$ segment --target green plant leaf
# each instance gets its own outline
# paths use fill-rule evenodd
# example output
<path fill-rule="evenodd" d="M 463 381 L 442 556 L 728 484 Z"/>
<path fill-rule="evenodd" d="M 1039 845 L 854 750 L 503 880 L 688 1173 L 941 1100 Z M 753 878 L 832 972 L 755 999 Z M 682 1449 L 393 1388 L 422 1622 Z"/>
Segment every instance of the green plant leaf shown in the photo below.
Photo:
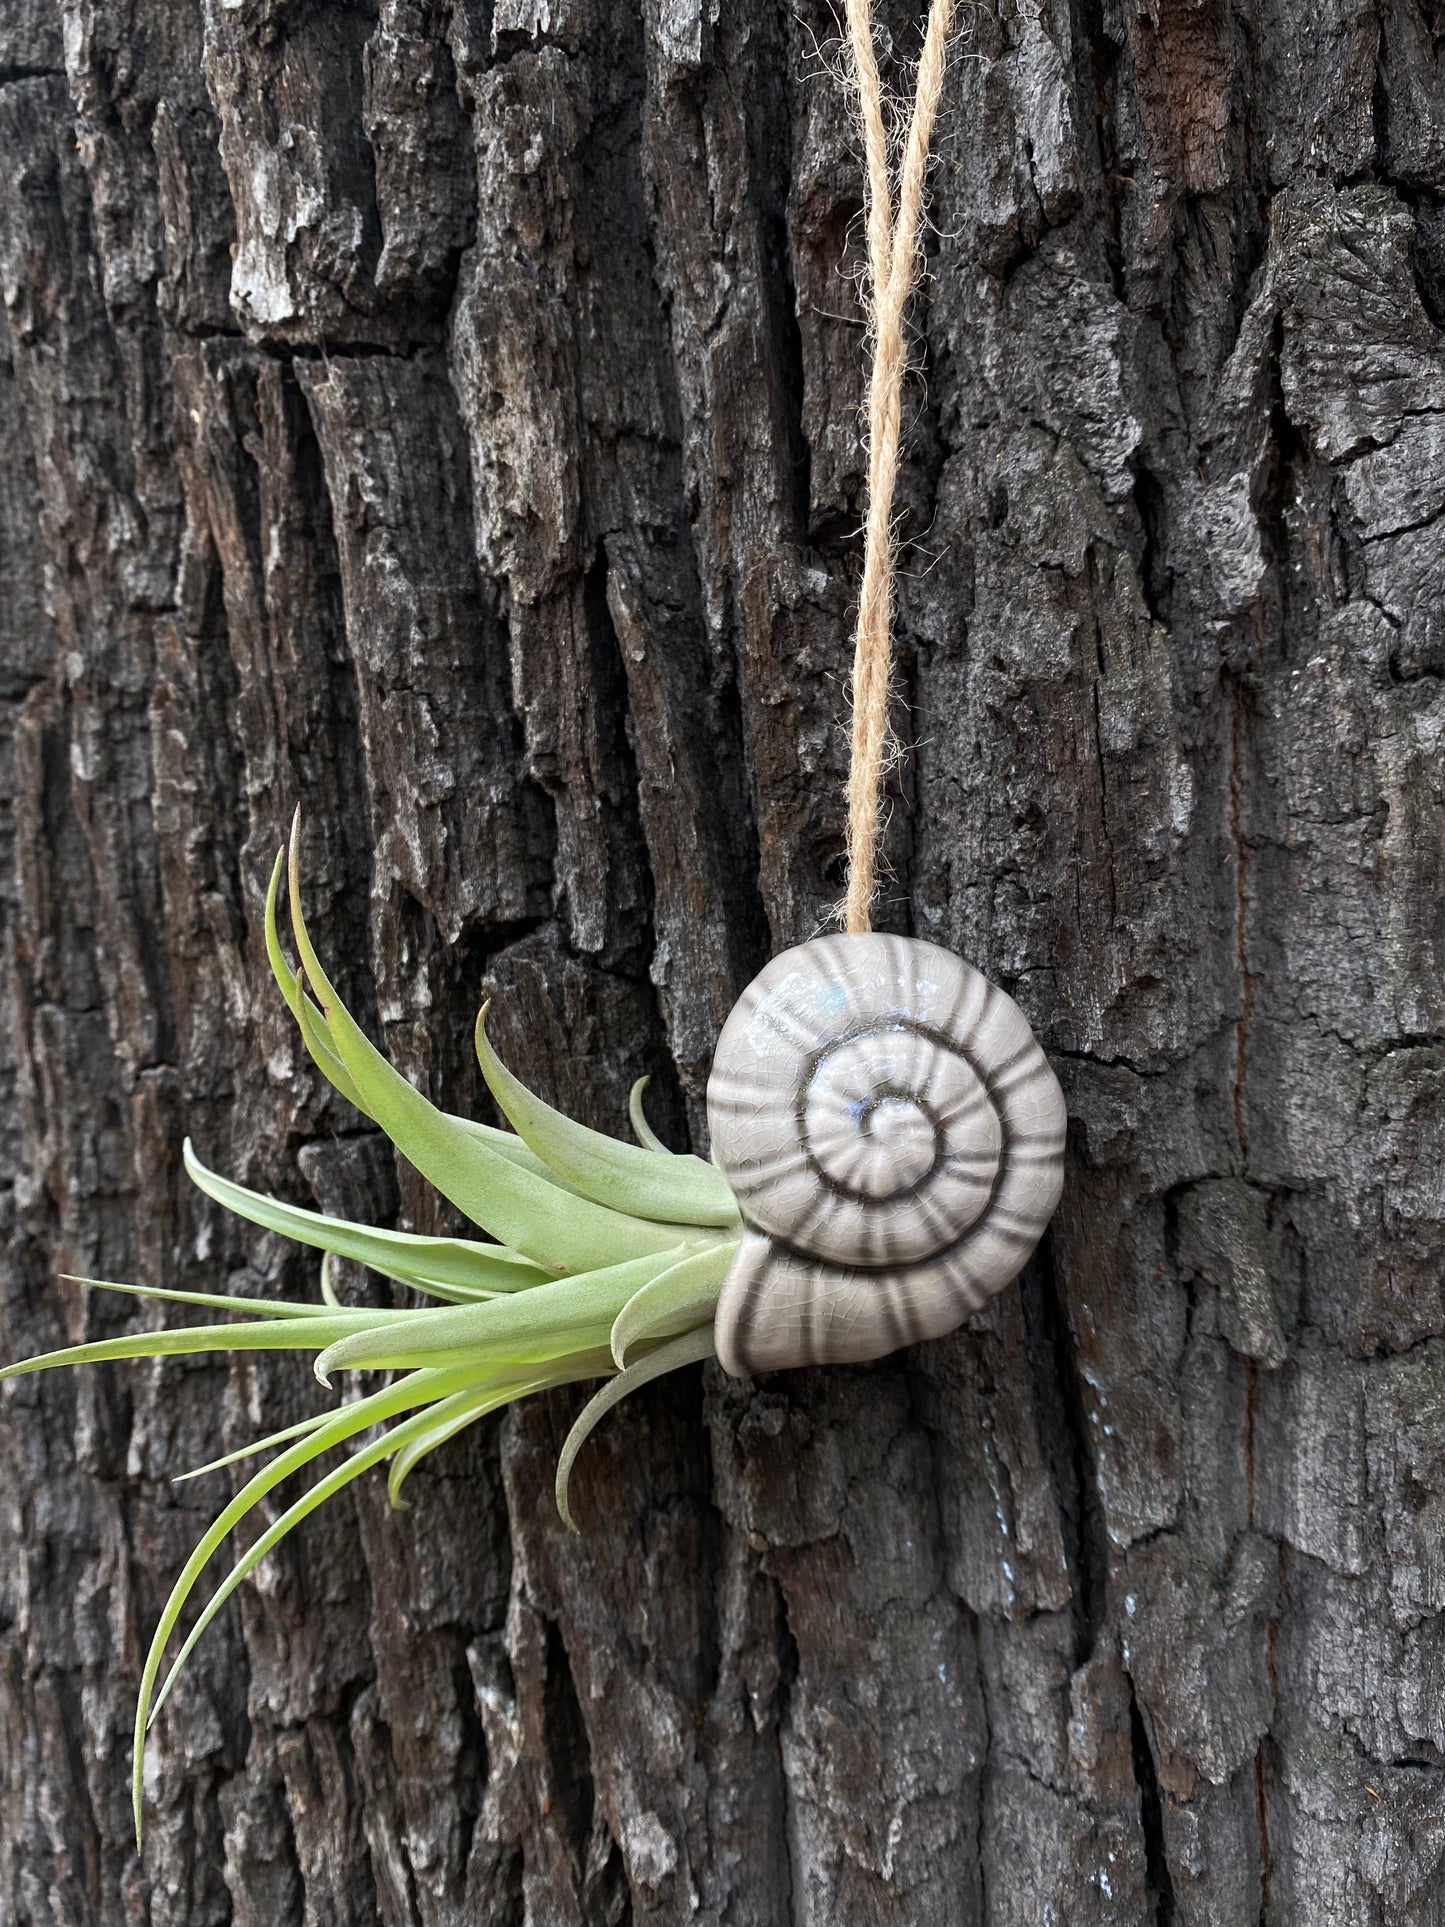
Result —
<path fill-rule="evenodd" d="M 652 1343 L 686 1333 L 706 1323 L 711 1328 L 721 1287 L 736 1253 L 736 1244 L 727 1244 L 690 1256 L 640 1288 L 619 1311 L 609 1334 L 610 1353 L 619 1371 L 627 1368 L 627 1354 L 637 1343 Z"/>
<path fill-rule="evenodd" d="M 577 1531 L 570 1512 L 568 1491 L 572 1466 L 588 1436 L 606 1413 L 641 1386 L 672 1371 L 715 1355 L 712 1331 L 711 1325 L 671 1340 L 609 1381 L 586 1405 L 568 1435 L 558 1461 L 555 1490 L 557 1509 L 568 1530 Z"/>
<path fill-rule="evenodd" d="M 689 1227 L 658 1224 L 600 1206 L 508 1160 L 429 1102 L 374 1049 L 329 989 L 318 982 L 331 1032 L 371 1114 L 401 1152 L 463 1214 L 516 1251 L 553 1270 L 574 1272 L 673 1247 L 688 1235 Z M 299 938 L 308 980 L 311 967 L 309 948 Z M 303 1000 L 300 1020 L 304 1030 L 308 1022 Z"/>
<path fill-rule="evenodd" d="M 218 1175 L 202 1165 L 188 1138 L 182 1148 L 187 1172 L 200 1190 L 232 1213 L 297 1242 L 363 1263 L 378 1271 L 425 1289 L 433 1283 L 492 1293 L 522 1289 L 554 1275 L 506 1246 L 381 1229 L 334 1218 L 265 1196 Z"/>
<path fill-rule="evenodd" d="M 210 1597 L 169 1670 L 148 1716 L 147 1727 L 154 1722 L 187 1658 L 216 1615 L 243 1579 L 303 1520 L 361 1474 L 407 1444 L 457 1419 L 458 1431 L 490 1410 L 519 1397 L 522 1387 L 500 1387 L 483 1399 L 470 1390 L 455 1393 L 396 1425 L 348 1457 L 345 1462 L 312 1486 L 251 1544 Z"/>
<path fill-rule="evenodd" d="M 611 1369 L 609 1356 L 601 1350 L 572 1354 L 558 1361 L 556 1368 L 540 1376 L 534 1371 L 524 1378 L 488 1382 L 470 1403 L 456 1402 L 455 1409 L 433 1426 L 422 1431 L 396 1452 L 388 1478 L 388 1495 L 393 1506 L 404 1510 L 407 1504 L 400 1496 L 402 1485 L 421 1460 L 480 1417 L 501 1405 L 575 1382 L 607 1375 Z"/>
<path fill-rule="evenodd" d="M 322 1452 L 399 1413 L 471 1388 L 467 1374 L 416 1373 L 332 1414 L 326 1423 L 300 1440 L 255 1474 L 209 1526 L 181 1572 L 163 1609 L 144 1665 L 137 1706 L 132 1792 L 138 1846 L 142 1837 L 143 1743 L 152 1714 L 152 1699 L 165 1647 L 190 1594 L 209 1561 L 229 1533 L 262 1498 L 293 1473 L 304 1468 Z M 175 1677 L 174 1666 L 167 1680 L 167 1692 Z"/>
<path fill-rule="evenodd" d="M 671 1247 L 686 1235 L 686 1227 L 663 1225 L 605 1208 L 569 1193 L 504 1158 L 435 1107 L 388 1063 L 355 1023 L 326 976 L 309 937 L 300 898 L 298 810 L 289 855 L 291 925 L 300 956 L 298 1020 L 307 1027 L 306 982 L 315 989 L 333 1042 L 369 1113 L 415 1167 L 462 1212 L 502 1242 L 555 1270 L 576 1271 Z"/>
<path fill-rule="evenodd" d="M 390 1328 L 345 1334 L 315 1360 L 316 1375 L 324 1381 L 336 1369 L 398 1369 L 464 1362 L 479 1373 L 508 1370 L 589 1349 L 608 1347 L 612 1324 L 629 1297 L 689 1253 L 685 1247 L 539 1285 L 527 1291 L 474 1306 L 416 1311 Z"/>
<path fill-rule="evenodd" d="M 318 1429 L 335 1415 L 330 1412 L 322 1412 L 206 1463 L 170 1477 L 173 1484 L 189 1482 L 206 1474 L 270 1451 Z"/>
<path fill-rule="evenodd" d="M 424 1312 L 349 1311 L 341 1315 L 317 1306 L 314 1315 L 259 1319 L 253 1323 L 168 1328 L 75 1345 L 0 1368 L 0 1381 L 51 1368 L 137 1358 L 253 1350 L 319 1349 L 346 1336 L 358 1336 L 405 1316 L 424 1317 Z"/>
<path fill-rule="evenodd" d="M 333 1282 L 331 1269 L 336 1256 L 330 1249 L 323 1251 L 319 1271 L 319 1285 L 321 1296 L 325 1304 L 339 1311 L 345 1309 Z"/>
<path fill-rule="evenodd" d="M 303 1042 L 316 1065 L 341 1095 L 364 1115 L 369 1115 L 354 1085 L 326 1035 L 323 1014 L 311 1003 L 310 1010 L 316 1021 L 309 1033 L 303 1017 L 304 988 L 288 965 L 281 946 L 277 918 L 279 888 L 288 850 L 284 846 L 278 853 L 268 888 L 265 906 L 265 939 L 268 958 L 276 981 L 291 1012 L 302 1032 Z M 300 814 L 299 806 L 293 824 L 293 837 Z"/>
<path fill-rule="evenodd" d="M 401 1496 L 402 1485 L 422 1459 L 496 1407 L 500 1387 L 489 1383 L 471 1394 L 460 1394 L 446 1405 L 433 1408 L 433 1413 L 441 1413 L 430 1424 L 413 1432 L 407 1442 L 396 1448 L 388 1478 L 388 1499 L 394 1510 L 409 1510 L 410 1502 Z M 508 1390 L 512 1400 L 518 1400 L 546 1388 L 552 1381 L 533 1377 L 510 1382 Z"/>
<path fill-rule="evenodd" d="M 652 1128 L 646 1117 L 643 1105 L 643 1095 L 651 1079 L 647 1074 L 636 1080 L 632 1086 L 629 1097 L 629 1116 L 634 1132 L 640 1144 L 646 1149 L 670 1156 L 674 1154 Z"/>
<path fill-rule="evenodd" d="M 575 1187 L 549 1166 L 514 1132 L 448 1113 L 442 1113 L 463 1132 L 473 1137 L 490 1150 L 504 1157 L 521 1168 L 546 1179 L 556 1187 L 575 1192 Z"/>
<path fill-rule="evenodd" d="M 281 946 L 277 917 L 278 888 L 288 854 L 284 847 L 276 859 L 266 899 L 266 947 L 273 974 L 300 1031 L 309 1055 L 340 1094 L 366 1117 L 371 1115 L 332 1041 L 324 1012 L 309 995 L 303 998 L 304 984 L 287 962 Z M 513 1134 L 477 1121 L 449 1115 L 459 1129 L 476 1137 L 490 1149 L 537 1174 L 553 1176 L 546 1164 Z"/>
<path fill-rule="evenodd" d="M 554 1170 L 588 1198 L 601 1205 L 662 1223 L 730 1227 L 739 1224 L 738 1206 L 731 1190 L 718 1169 L 691 1155 L 664 1154 L 622 1142 L 585 1127 L 542 1101 L 507 1069 L 486 1036 L 487 1005 L 483 1006 L 476 1020 L 474 1039 L 479 1063 L 491 1094 L 520 1137 Z"/>
<path fill-rule="evenodd" d="M 251 1314 L 262 1318 L 325 1316 L 328 1307 L 304 1301 L 250 1298 L 237 1295 L 199 1292 L 89 1278 L 71 1274 L 61 1274 L 62 1280 L 89 1289 L 113 1292 L 141 1299 L 150 1299 Z"/>
<path fill-rule="evenodd" d="M 434 1428 L 446 1414 L 468 1409 L 468 1422 L 481 1415 L 469 1389 L 440 1400 L 388 1430 L 347 1457 L 343 1464 L 319 1480 L 267 1527 L 237 1561 L 208 1600 L 171 1665 L 150 1710 L 147 1727 L 157 1718 L 183 1665 L 225 1601 L 252 1569 L 313 1511 L 366 1470 L 385 1459 L 404 1442 Z M 492 1397 L 493 1404 L 508 1397 L 506 1391 Z"/>

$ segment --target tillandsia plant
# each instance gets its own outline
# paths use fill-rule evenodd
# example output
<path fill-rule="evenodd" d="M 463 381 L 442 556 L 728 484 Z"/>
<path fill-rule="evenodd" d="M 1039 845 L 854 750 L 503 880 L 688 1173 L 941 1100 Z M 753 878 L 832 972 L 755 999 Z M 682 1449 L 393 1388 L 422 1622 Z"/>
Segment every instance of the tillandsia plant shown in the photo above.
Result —
<path fill-rule="evenodd" d="M 306 1350 L 323 1386 L 337 1369 L 401 1374 L 354 1402 L 328 1410 L 184 1475 L 192 1478 L 249 1457 L 274 1453 L 214 1520 L 187 1562 L 162 1612 L 143 1670 L 136 1717 L 132 1803 L 140 1839 L 144 1738 L 191 1651 L 234 1589 L 295 1526 L 364 1471 L 390 1458 L 389 1495 L 396 1505 L 408 1475 L 426 1455 L 490 1412 L 542 1390 L 600 1378 L 606 1381 L 584 1407 L 564 1443 L 556 1473 L 557 1508 L 569 1526 L 568 1484 L 577 1452 L 596 1423 L 629 1392 L 665 1373 L 714 1354 L 714 1310 L 741 1233 L 737 1203 L 721 1172 L 697 1157 L 669 1152 L 645 1122 L 638 1082 L 630 1106 L 638 1146 L 595 1133 L 547 1106 L 505 1068 L 487 1038 L 484 1005 L 474 1035 L 483 1076 L 511 1132 L 441 1112 L 390 1065 L 355 1023 L 324 972 L 306 927 L 299 898 L 300 811 L 276 860 L 265 906 L 266 943 L 273 971 L 311 1057 L 335 1089 L 376 1124 L 442 1195 L 497 1242 L 419 1235 L 340 1220 L 261 1195 L 209 1171 L 185 1143 L 186 1171 L 204 1193 L 239 1216 L 322 1252 L 319 1303 L 257 1300 L 84 1279 L 82 1285 L 240 1314 L 238 1321 L 161 1329 L 80 1345 L 8 1366 L 0 1379 L 56 1366 L 180 1354 L 266 1350 Z M 187 1601 L 230 1532 L 271 1492 L 337 1446 L 350 1455 L 304 1490 L 238 1559 L 201 1611 L 157 1691 L 162 1661 Z M 335 1294 L 329 1266 L 334 1257 L 359 1261 L 434 1303 L 391 1310 L 347 1309 Z M 283 871 L 288 872 L 290 919 L 299 962 L 293 971 L 282 948 L 276 915 Z"/>

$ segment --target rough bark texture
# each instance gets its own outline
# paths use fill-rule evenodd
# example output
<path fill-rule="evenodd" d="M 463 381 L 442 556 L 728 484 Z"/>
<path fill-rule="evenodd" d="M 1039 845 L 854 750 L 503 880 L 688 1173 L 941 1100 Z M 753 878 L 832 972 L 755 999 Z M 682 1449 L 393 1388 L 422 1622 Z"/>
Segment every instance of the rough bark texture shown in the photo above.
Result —
<path fill-rule="evenodd" d="M 1073 1122 L 1066 1202 L 1041 1257 L 969 1330 L 878 1366 L 736 1385 L 700 1371 L 639 1396 L 589 1446 L 575 1485 L 582 1537 L 559 1528 L 549 1482 L 572 1397 L 474 1431 L 417 1474 L 405 1515 L 369 1479 L 275 1554 L 200 1647 L 153 1741 L 145 1863 L 132 1850 L 126 1782 L 137 1669 L 161 1599 L 229 1475 L 173 1489 L 168 1474 L 316 1407 L 303 1364 L 179 1362 L 18 1381 L 0 1399 L 0 1920 L 8 1923 L 636 1923 L 1439 1927 L 1445 1895 L 1445 775 L 1445 104 L 1433 7 L 1408 0 L 1044 0 L 971 16 L 944 106 L 905 498 L 900 690 L 909 753 L 891 820 L 888 920 L 965 953 L 1020 997 L 1062 1072 Z M 537 1088 L 590 1121 L 620 1127 L 629 1079 L 653 1070 L 673 1141 L 698 1132 L 710 1046 L 733 995 L 772 947 L 812 934 L 839 891 L 844 697 L 859 487 L 858 159 L 825 51 L 835 30 L 824 0 L 219 0 L 5 0 L 0 9 L 0 931 L 4 1354 L 124 1329 L 134 1310 L 59 1281 L 63 1271 L 260 1292 L 315 1282 L 296 1254 L 210 1210 L 182 1179 L 181 1137 L 240 1179 L 333 1208 L 434 1227 L 439 1207 L 305 1063 L 263 963 L 261 891 L 291 804 L 304 803 L 313 927 L 356 1005 L 410 1075 L 457 1107 L 479 1102 L 468 1029 L 484 979 L 501 993 L 500 1043 Z M 891 45 L 906 58 L 918 21 L 890 5 Z"/>

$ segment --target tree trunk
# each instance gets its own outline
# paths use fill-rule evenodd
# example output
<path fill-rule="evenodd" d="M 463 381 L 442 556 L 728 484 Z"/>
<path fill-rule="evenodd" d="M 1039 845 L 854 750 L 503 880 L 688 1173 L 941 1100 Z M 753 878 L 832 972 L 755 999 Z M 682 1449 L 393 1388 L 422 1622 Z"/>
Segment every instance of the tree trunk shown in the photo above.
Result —
<path fill-rule="evenodd" d="M 301 1362 L 166 1362 L 21 1379 L 0 1402 L 0 1921 L 8 1923 L 613 1923 L 1409 1927 L 1445 1922 L 1445 933 L 1440 902 L 1445 714 L 1445 104 L 1429 7 L 1045 0 L 968 18 L 946 86 L 904 480 L 897 773 L 884 921 L 962 952 L 1019 997 L 1062 1075 L 1072 1122 L 1065 1204 L 1025 1277 L 954 1337 L 873 1366 L 731 1383 L 710 1367 L 648 1389 L 606 1423 L 578 1464 L 576 1539 L 559 1526 L 549 1488 L 575 1394 L 479 1426 L 417 1472 L 404 1514 L 367 1478 L 275 1553 L 202 1642 L 151 1740 L 145 1859 L 132 1848 L 127 1781 L 139 1665 L 166 1591 L 234 1474 L 172 1487 L 170 1475 L 318 1409 Z M 316 1288 L 302 1256 L 208 1207 L 181 1174 L 181 1139 L 238 1179 L 347 1214 L 441 1228 L 438 1202 L 311 1070 L 265 967 L 261 903 L 277 841 L 300 800 L 314 933 L 373 1035 L 438 1100 L 481 1105 L 469 1026 L 489 984 L 503 1053 L 552 1102 L 620 1132 L 629 1080 L 652 1071 L 661 1128 L 699 1143 L 709 1051 L 733 997 L 771 950 L 816 932 L 840 892 L 845 693 L 860 514 L 859 164 L 824 0 L 548 0 L 5 0 L 0 9 L 0 421 L 0 795 L 5 1357 L 122 1330 L 151 1316 L 60 1273 L 262 1293 Z M 892 63 L 917 48 L 916 15 L 887 6 Z"/>

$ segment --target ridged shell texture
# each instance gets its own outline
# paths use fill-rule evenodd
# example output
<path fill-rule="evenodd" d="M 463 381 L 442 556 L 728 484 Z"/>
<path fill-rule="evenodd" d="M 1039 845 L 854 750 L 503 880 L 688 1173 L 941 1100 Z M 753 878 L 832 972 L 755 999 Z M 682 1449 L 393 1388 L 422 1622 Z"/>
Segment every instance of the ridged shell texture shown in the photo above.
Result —
<path fill-rule="evenodd" d="M 1065 1111 L 1061 1089 L 1017 1004 L 973 968 L 939 946 L 893 935 L 823 937 L 775 957 L 746 990 L 723 1027 L 706 1093 L 713 1158 L 737 1196 L 747 1228 L 720 1297 L 714 1330 L 720 1362 L 733 1375 L 800 1365 L 865 1360 L 949 1331 L 1017 1275 L 1053 1214 L 1062 1186 Z"/>

